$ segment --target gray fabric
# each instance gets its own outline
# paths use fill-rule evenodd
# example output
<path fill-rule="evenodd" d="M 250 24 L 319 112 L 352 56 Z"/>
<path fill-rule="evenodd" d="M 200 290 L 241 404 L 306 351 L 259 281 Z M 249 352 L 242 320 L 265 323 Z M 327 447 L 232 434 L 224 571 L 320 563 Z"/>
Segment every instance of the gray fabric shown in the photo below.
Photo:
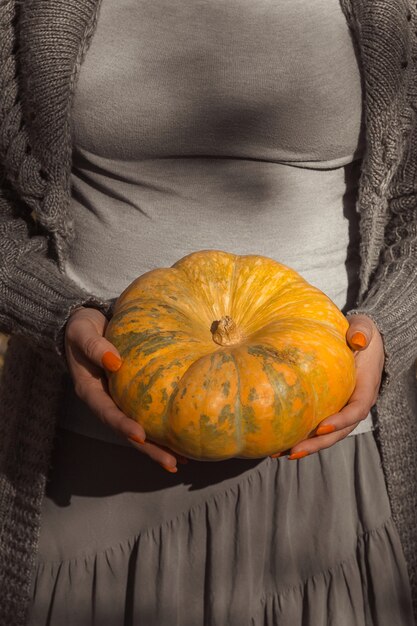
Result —
<path fill-rule="evenodd" d="M 178 157 L 126 162 L 84 154 L 82 159 L 75 157 L 72 204 L 77 237 L 68 257 L 66 272 L 79 286 L 103 298 L 116 298 L 138 276 L 157 267 L 170 267 L 175 261 L 196 250 L 215 249 L 238 254 L 258 254 L 270 257 L 298 271 L 305 279 L 328 295 L 340 309 L 347 311 L 355 305 L 359 288 L 359 215 L 354 211 L 361 161 L 350 162 L 351 156 L 345 156 L 345 165 L 326 163 L 328 169 L 316 169 L 322 162 L 311 163 L 307 168 L 252 158 Z"/>
<path fill-rule="evenodd" d="M 78 72 L 92 36 L 98 16 L 99 0 L 57 0 L 53 2 L 8 0 L 0 3 L 1 44 L 0 49 L 0 330 L 13 333 L 0 394 L 0 625 L 24 625 L 32 569 L 37 549 L 42 499 L 57 411 L 56 402 L 63 392 L 64 344 L 65 324 L 73 306 L 91 301 L 107 315 L 111 305 L 81 290 L 64 272 L 65 261 L 74 238 L 74 226 L 70 213 L 71 107 Z M 393 514 L 406 553 L 413 589 L 417 592 L 417 551 L 416 436 L 417 394 L 414 362 L 417 356 L 417 206 L 415 188 L 417 160 L 417 30 L 417 6 L 399 0 L 339 0 L 355 40 L 366 87 L 365 108 L 367 150 L 363 159 L 357 206 L 360 217 L 360 286 L 356 311 L 372 316 L 383 337 L 386 356 L 383 385 L 376 404 L 377 434 Z"/>
<path fill-rule="evenodd" d="M 75 236 L 66 264 L 66 274 L 87 291 L 105 298 L 116 298 L 137 276 L 157 267 L 168 267 L 190 252 L 202 249 L 219 249 L 240 254 L 261 254 L 293 267 L 343 309 L 354 307 L 359 289 L 359 215 L 355 210 L 360 172 L 359 159 L 365 151 L 361 78 L 352 38 L 338 0 L 317 0 L 311 7 L 302 0 L 255 4 L 179 1 L 172 12 L 169 1 L 159 0 L 148 6 L 129 0 L 119 3 L 103 0 L 95 32 L 79 73 L 71 116 L 73 139 L 71 186 Z M 116 35 L 123 31 L 123 47 Z"/>
<path fill-rule="evenodd" d="M 269 161 L 331 161 L 355 154 L 360 133 L 363 102 L 359 65 L 346 19 L 338 0 L 315 0 L 314 4 L 302 0 L 258 1 L 251 3 L 234 0 L 225 3 L 220 0 L 177 0 L 174 8 L 170 0 L 137 3 L 133 0 L 102 0 L 96 28 L 78 75 L 71 114 L 73 144 L 99 158 L 104 168 L 112 168 L 102 160 L 133 161 L 145 160 L 185 156 L 209 156 L 263 159 Z M 123 32 L 123 45 L 119 44 Z"/>
<path fill-rule="evenodd" d="M 329 449 L 296 463 L 281 458 L 257 461 L 191 462 L 174 476 L 138 452 L 59 430 L 42 515 L 42 525 L 28 626 L 114 626 L 118 624 L 156 626 L 272 626 L 332 624 L 342 626 L 412 626 L 413 621 L 405 561 L 391 515 L 378 453 L 371 433 L 347 439 Z"/>
<path fill-rule="evenodd" d="M 96 308 L 108 315 L 112 304 L 86 292 L 64 275 L 64 259 L 73 236 L 73 222 L 69 211 L 70 181 L 65 171 L 71 167 L 70 129 L 61 108 L 70 97 L 74 87 L 75 69 L 79 68 L 83 54 L 93 31 L 99 0 L 85 0 L 82 9 L 76 1 L 71 7 L 65 2 L 50 5 L 35 0 L 24 5 L 16 0 L 0 3 L 0 162 L 0 330 L 7 333 L 23 334 L 41 349 L 47 349 L 60 356 L 61 366 L 66 367 L 64 344 L 65 325 L 72 310 L 82 304 Z M 54 76 L 51 81 L 47 80 L 39 91 L 32 81 L 43 77 L 45 70 Z M 58 36 L 51 39 L 45 48 L 45 24 L 48 31 L 49 26 L 58 30 Z M 55 83 L 52 96 L 44 91 L 45 87 Z M 46 49 L 50 51 L 49 61 L 39 57 Z M 46 131 L 48 138 L 46 147 L 41 136 Z"/>

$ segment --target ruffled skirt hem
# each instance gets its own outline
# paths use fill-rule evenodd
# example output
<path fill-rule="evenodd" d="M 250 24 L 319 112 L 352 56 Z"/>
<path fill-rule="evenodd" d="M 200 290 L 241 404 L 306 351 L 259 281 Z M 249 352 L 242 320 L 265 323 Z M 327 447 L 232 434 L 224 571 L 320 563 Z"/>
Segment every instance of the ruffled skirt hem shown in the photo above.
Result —
<path fill-rule="evenodd" d="M 72 502 L 79 512 L 71 518 L 71 507 L 45 507 L 44 534 L 33 579 L 33 598 L 27 626 L 394 626 L 413 626 L 409 583 L 401 544 L 391 516 L 378 454 L 372 432 L 354 437 L 299 462 L 268 458 L 229 484 L 218 483 L 208 496 L 191 506 L 192 492 L 176 492 L 173 486 L 166 493 L 182 493 L 181 513 L 169 516 L 175 505 L 156 515 L 165 517 L 159 524 L 147 525 L 149 511 L 145 511 L 145 493 L 140 492 L 111 495 L 73 498 Z M 66 558 L 50 558 L 56 553 L 49 548 L 55 542 L 61 552 L 66 539 Z M 182 467 L 184 483 L 187 471 L 194 476 L 198 465 Z M 139 530 L 127 534 L 126 520 Z M 80 472 L 86 471 L 78 453 Z M 157 504 L 163 492 L 153 494 Z"/>

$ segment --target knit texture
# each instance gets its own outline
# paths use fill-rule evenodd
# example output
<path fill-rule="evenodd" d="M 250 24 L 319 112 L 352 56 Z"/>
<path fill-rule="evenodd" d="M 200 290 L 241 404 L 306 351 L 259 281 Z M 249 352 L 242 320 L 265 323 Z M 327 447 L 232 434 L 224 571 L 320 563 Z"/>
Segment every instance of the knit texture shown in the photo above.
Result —
<path fill-rule="evenodd" d="M 414 3 L 377 1 L 373 2 L 341 2 L 359 43 L 365 94 L 365 120 L 367 128 L 367 157 L 363 165 L 358 198 L 358 209 L 361 214 L 361 284 L 358 306 L 348 314 L 363 313 L 372 318 L 384 339 L 385 363 L 382 383 L 376 407 L 376 436 L 380 451 L 393 516 L 400 534 L 409 569 L 415 614 L 417 620 L 417 454 L 417 390 L 415 360 L 417 349 L 417 200 L 416 196 L 417 156 L 416 110 L 417 106 L 417 51 L 416 8 Z"/>
<path fill-rule="evenodd" d="M 65 367 L 64 328 L 71 311 L 79 305 L 94 306 L 110 317 L 112 304 L 85 292 L 64 275 L 64 265 L 74 233 L 70 210 L 71 133 L 70 112 L 78 72 L 95 28 L 100 3 L 96 0 L 0 0 L 0 308 L 0 331 L 12 333 L 0 393 L 0 625 L 24 625 L 39 533 L 40 512 L 62 390 L 62 374 Z M 417 356 L 417 141 L 416 119 L 417 95 L 417 16 L 414 4 L 405 0 L 340 0 L 356 43 L 363 76 L 367 149 L 362 164 L 357 209 L 360 213 L 361 288 L 357 307 L 349 313 L 365 313 L 373 319 L 383 336 L 386 358 L 383 382 L 375 409 L 377 421 L 377 434 L 393 515 L 405 550 L 417 609 L 416 454 L 417 391 L 413 365 Z"/>
<path fill-rule="evenodd" d="M 46 481 L 47 470 L 54 433 L 54 422 L 50 419 L 51 411 L 58 412 L 62 398 L 56 364 L 48 353 L 35 350 L 19 337 L 13 335 L 9 341 L 9 350 L 6 356 L 1 394 L 3 405 L 7 411 L 8 420 L 0 419 L 0 482 L 0 564 L 0 587 L 1 591 L 0 624 L 11 626 L 25 623 L 26 608 L 29 597 L 31 576 L 34 567 L 39 534 L 40 512 Z M 16 396 L 22 402 L 15 402 Z"/>
<path fill-rule="evenodd" d="M 72 15 L 67 4 L 42 2 L 27 4 L 21 17 L 17 1 L 1 0 L 0 5 L 0 179 L 2 183 L 0 190 L 0 291 L 2 303 L 0 310 L 0 324 L 3 332 L 24 334 L 39 345 L 53 348 L 64 359 L 64 326 L 73 308 L 82 304 L 98 308 L 107 315 L 111 304 L 83 291 L 77 284 L 66 278 L 63 268 L 63 260 L 74 235 L 69 211 L 70 197 L 71 139 L 69 116 L 76 70 L 80 65 L 86 44 L 90 37 L 95 16 L 91 13 L 94 3 L 90 2 L 90 14 L 82 7 L 75 6 Z M 63 33 L 62 49 L 58 50 L 54 27 L 56 22 Z M 46 67 L 53 77 L 44 83 Z M 46 59 L 37 52 L 52 51 Z M 15 24 L 21 22 L 20 37 Z M 26 55 L 28 63 L 18 63 Z M 42 84 L 36 86 L 35 75 Z M 31 102 L 36 98 L 37 108 Z"/>

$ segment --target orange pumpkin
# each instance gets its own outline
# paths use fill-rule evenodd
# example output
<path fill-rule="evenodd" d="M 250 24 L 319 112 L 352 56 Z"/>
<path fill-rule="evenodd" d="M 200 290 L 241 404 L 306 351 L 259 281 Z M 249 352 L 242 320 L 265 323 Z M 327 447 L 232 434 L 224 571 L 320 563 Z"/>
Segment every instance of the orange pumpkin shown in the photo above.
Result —
<path fill-rule="evenodd" d="M 322 292 L 305 281 L 297 272 L 267 257 L 255 255 L 242 256 L 215 250 L 203 250 L 185 256 L 171 267 L 152 270 L 139 277 L 126 288 L 115 303 L 114 314 L 107 327 L 105 336 L 119 349 L 123 362 L 118 372 L 108 373 L 109 392 L 122 411 L 143 426 L 148 439 L 168 447 L 178 453 L 197 460 L 220 460 L 233 457 L 258 458 L 287 449 L 308 436 L 318 423 L 344 406 L 352 393 L 355 385 L 355 370 L 353 354 L 346 342 L 347 320 L 333 302 Z"/>

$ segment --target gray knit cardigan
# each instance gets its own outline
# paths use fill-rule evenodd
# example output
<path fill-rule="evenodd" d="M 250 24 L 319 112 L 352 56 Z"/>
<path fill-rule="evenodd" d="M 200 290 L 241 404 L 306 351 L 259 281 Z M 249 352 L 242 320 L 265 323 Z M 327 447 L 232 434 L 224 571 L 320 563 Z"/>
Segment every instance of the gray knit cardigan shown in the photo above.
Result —
<path fill-rule="evenodd" d="M 70 199 L 70 177 L 72 148 L 71 107 L 78 72 L 97 23 L 99 0 L 0 0 L 0 330 L 11 334 L 0 392 L 0 626 L 25 624 L 39 536 L 41 510 L 65 371 L 64 330 L 70 311 L 81 304 L 98 308 L 110 319 L 112 304 L 82 290 L 64 274 L 64 262 L 74 236 Z M 403 544 L 414 591 L 417 585 L 416 494 L 416 472 L 417 390 L 415 374 L 417 351 L 417 10 L 414 0 L 340 0 L 355 43 L 362 71 L 367 147 L 363 160 L 357 206 L 360 217 L 361 245 L 360 294 L 353 313 L 365 313 L 373 319 L 383 336 L 386 357 L 383 381 L 374 411 L 377 422 L 376 433 L 392 509 Z"/>

